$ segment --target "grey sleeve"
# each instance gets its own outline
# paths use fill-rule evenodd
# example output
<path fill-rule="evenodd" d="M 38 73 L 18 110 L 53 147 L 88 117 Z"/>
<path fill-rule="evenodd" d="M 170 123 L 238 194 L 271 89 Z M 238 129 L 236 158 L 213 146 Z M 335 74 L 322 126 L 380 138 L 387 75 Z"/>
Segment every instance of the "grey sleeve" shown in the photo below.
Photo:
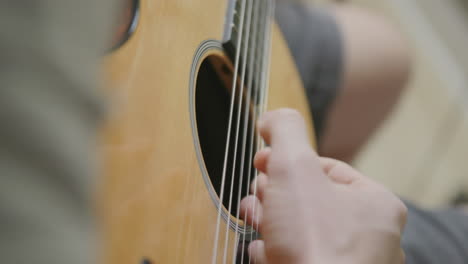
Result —
<path fill-rule="evenodd" d="M 96 130 L 101 110 L 101 104 L 96 91 L 96 76 L 98 72 L 98 61 L 104 50 L 104 41 L 107 37 L 111 24 L 109 20 L 114 8 L 111 0 L 98 1 L 90 0 L 79 0 L 17 1 L 0 0 L 0 254 L 2 263 L 32 263 L 39 264 L 64 263 L 73 264 L 94 262 L 95 233 L 91 212 L 90 200 L 95 173 L 95 153 Z"/>
<path fill-rule="evenodd" d="M 438 264 L 442 263 L 459 264 L 464 264 L 468 263 L 468 215 L 458 209 L 424 210 L 406 202 L 408 209 L 408 215 L 407 224 L 404 231 L 402 243 L 406 256 L 406 264 Z"/>
<path fill-rule="evenodd" d="M 313 115 L 315 129 L 319 137 L 326 122 L 328 111 L 336 96 L 341 82 L 343 66 L 343 42 L 341 32 L 333 16 L 324 9 L 316 8 L 308 5 L 285 1 L 278 2 L 276 12 L 276 19 L 287 42 L 295 62 L 304 85 L 310 108 Z"/>

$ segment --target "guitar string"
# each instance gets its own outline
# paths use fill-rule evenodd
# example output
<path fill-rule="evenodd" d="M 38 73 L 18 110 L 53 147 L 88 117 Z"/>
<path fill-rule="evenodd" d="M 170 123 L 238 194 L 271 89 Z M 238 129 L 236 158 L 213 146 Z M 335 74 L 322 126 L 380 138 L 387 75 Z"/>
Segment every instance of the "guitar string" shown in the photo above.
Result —
<path fill-rule="evenodd" d="M 264 28 L 262 28 L 262 18 L 264 14 L 264 0 L 258 0 L 258 4 L 259 6 L 258 10 L 257 27 L 258 31 L 257 35 L 255 53 L 255 80 L 254 84 L 255 86 L 254 90 L 253 107 L 253 115 L 252 125 L 249 132 L 249 139 L 251 143 L 249 147 L 249 155 L 247 187 L 245 191 L 245 196 L 248 196 L 250 192 L 251 183 L 253 176 L 257 174 L 257 172 L 253 165 L 254 146 L 256 141 L 256 123 L 259 115 L 258 106 L 261 88 L 260 85 L 260 74 L 262 70 L 260 61 L 261 57 L 261 53 L 262 45 L 264 38 L 262 38 Z M 244 263 L 245 246 L 245 242 L 246 238 L 244 238 L 241 256 L 242 260 L 241 261 L 242 264 Z M 248 211 L 245 211 L 244 219 L 248 219 Z M 250 241 L 252 241 L 253 235 L 253 231 L 250 235 Z M 248 226 L 248 221 L 246 221 L 244 225 Z M 255 146 L 255 152 L 259 149 Z M 250 264 L 250 257 L 249 262 Z"/>
<path fill-rule="evenodd" d="M 248 173 L 247 184 L 245 192 L 245 196 L 249 196 L 252 174 L 254 171 L 252 167 L 253 163 L 253 149 L 255 140 L 254 139 L 255 130 L 257 118 L 257 103 L 259 95 L 259 78 L 260 68 L 259 57 L 261 45 L 257 44 L 263 40 L 259 37 L 262 35 L 256 31 L 255 35 L 256 39 L 254 40 L 256 45 L 254 50 L 254 54 L 255 54 L 252 58 L 255 64 L 251 66 L 252 70 L 250 84 L 248 85 L 254 86 L 253 90 L 252 109 L 252 120 L 250 129 L 249 134 L 249 138 L 250 146 L 249 144 L 248 167 L 247 171 Z M 261 29 L 259 16 L 260 17 L 262 12 L 261 3 L 264 0 L 256 0 L 256 26 L 255 28 L 258 32 Z M 245 235 L 242 242 L 241 263 L 242 264 L 244 263 L 245 245 L 246 235 Z M 247 210 L 244 215 L 244 219 L 247 219 L 248 214 Z M 245 227 L 249 226 L 247 220 L 245 220 Z"/>
<path fill-rule="evenodd" d="M 221 217 L 223 207 L 222 203 L 224 194 L 224 189 L 226 174 L 227 164 L 229 152 L 229 146 L 231 134 L 232 119 L 234 110 L 235 96 L 231 97 L 227 133 L 222 174 L 220 194 L 218 206 L 218 212 L 216 224 L 214 243 L 213 247 L 212 260 L 212 264 L 215 264 L 217 259 L 217 254 L 219 239 L 219 233 Z M 231 93 L 235 95 L 237 86 L 236 83 L 238 72 L 239 63 L 240 55 L 240 50 L 236 51 L 235 60 L 234 70 Z M 239 33 L 239 37 L 237 41 L 237 47 L 240 47 L 242 39 L 244 19 L 245 13 L 246 0 L 242 0 L 241 8 Z"/>
<path fill-rule="evenodd" d="M 265 78 L 265 91 L 263 107 L 263 113 L 265 113 L 267 109 L 268 104 L 269 92 L 270 77 L 271 71 L 271 66 L 272 48 L 273 44 L 272 37 L 273 24 L 276 6 L 276 0 L 269 0 L 271 3 L 269 7 L 269 13 L 267 31 L 267 41 L 265 54 L 266 64 L 265 62 L 266 67 L 267 67 L 265 72 L 264 70 Z M 263 143 L 265 143 L 264 140 Z"/>
<path fill-rule="evenodd" d="M 241 121 L 241 117 L 243 102 L 244 89 L 245 77 L 247 62 L 247 54 L 249 46 L 251 22 L 252 6 L 252 0 L 247 0 L 247 5 L 246 18 L 243 32 L 243 36 L 244 40 L 238 48 L 243 51 L 241 57 L 242 63 L 240 77 L 240 81 L 236 83 L 239 85 L 238 96 L 238 107 L 237 109 L 234 141 L 234 145 L 232 161 L 231 186 L 230 184 L 229 197 L 228 209 L 229 215 L 228 220 L 226 225 L 223 258 L 223 263 L 226 263 L 227 259 L 227 253 L 229 246 L 229 232 L 231 221 L 230 213 L 232 208 L 234 181 L 236 173 L 236 167 L 238 148 L 239 134 Z M 232 97 L 236 97 L 236 94 L 232 92 Z M 237 229 L 235 230 L 236 234 L 237 234 Z"/>
<path fill-rule="evenodd" d="M 245 162 L 247 143 L 249 123 L 250 119 L 249 118 L 252 100 L 253 71 L 254 67 L 254 60 L 256 53 L 256 49 L 255 45 L 257 40 L 258 18 L 259 0 L 253 0 L 255 3 L 251 16 L 253 17 L 253 23 L 251 24 L 252 30 L 252 37 L 250 37 L 249 44 L 248 80 L 247 81 L 247 96 L 244 111 L 244 120 L 242 136 L 241 164 L 239 172 L 239 178 L 240 178 L 238 186 L 237 202 L 236 219 L 237 219 L 236 223 L 235 230 L 238 230 L 239 226 L 240 206 L 242 194 L 244 176 Z M 245 248 L 245 235 L 244 233 L 242 239 L 241 252 L 241 262 L 243 263 L 244 252 Z M 250 175 L 251 166 L 249 166 L 252 162 L 251 163 L 251 157 L 246 161 L 249 163 L 247 173 Z M 236 263 L 237 254 L 233 254 L 233 259 L 232 263 Z M 234 244 L 233 252 L 239 252 L 235 249 L 239 244 Z M 239 234 L 240 233 L 236 232 L 236 237 L 235 241 L 239 240 L 238 239 Z M 249 141 L 250 145 L 254 145 L 252 141 Z M 254 123 L 250 123 L 250 126 L 254 126 Z"/>
<path fill-rule="evenodd" d="M 271 62 L 271 53 L 272 41 L 271 37 L 272 33 L 272 22 L 274 18 L 275 0 L 267 0 L 267 10 L 265 18 L 265 39 L 262 59 L 261 98 L 260 100 L 262 108 L 260 110 L 261 115 L 266 111 L 267 107 L 269 86 L 269 82 Z M 258 215 L 255 214 L 256 205 L 254 203 L 252 210 L 252 227 L 254 224 L 254 218 L 257 217 L 256 225 L 254 229 L 258 231 Z M 260 137 L 259 133 L 257 133 L 257 150 L 265 147 L 265 143 Z M 257 181 L 255 181 L 253 187 L 254 191 L 252 195 L 257 196 Z M 255 258 L 253 263 L 257 263 L 257 259 Z"/>
<path fill-rule="evenodd" d="M 255 153 L 258 149 L 258 146 L 255 146 L 255 142 L 258 142 L 256 135 L 256 125 L 259 114 L 259 106 L 258 108 L 260 94 L 261 90 L 260 84 L 261 70 L 261 53 L 263 45 L 261 44 L 265 41 L 262 37 L 264 29 L 262 26 L 263 17 L 265 12 L 264 5 L 265 0 L 257 0 L 258 4 L 257 27 L 257 35 L 255 51 L 255 80 L 254 84 L 255 86 L 254 91 L 252 121 L 252 125 L 249 132 L 249 139 L 251 143 L 248 150 L 249 155 L 247 187 L 245 191 L 245 196 L 248 196 L 250 192 L 251 182 L 253 178 L 257 173 L 256 169 L 252 167 L 253 165 L 254 145 L 255 147 Z M 245 245 L 245 240 L 248 240 L 245 236 L 243 243 L 241 255 L 242 260 L 241 261 L 242 264 L 244 263 Z M 244 219 L 248 219 L 248 211 L 245 211 Z M 250 237 L 251 242 L 253 237 L 253 232 L 251 232 Z M 246 221 L 244 225 L 248 226 L 248 221 Z M 250 264 L 250 257 L 249 262 Z"/>

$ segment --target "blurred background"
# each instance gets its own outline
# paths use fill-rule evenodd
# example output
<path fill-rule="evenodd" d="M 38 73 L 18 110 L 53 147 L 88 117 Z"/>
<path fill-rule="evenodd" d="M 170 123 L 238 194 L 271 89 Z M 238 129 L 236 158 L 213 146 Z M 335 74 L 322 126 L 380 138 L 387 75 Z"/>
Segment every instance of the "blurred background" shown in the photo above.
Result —
<path fill-rule="evenodd" d="M 448 205 L 460 192 L 468 191 L 468 121 L 467 117 L 468 103 L 468 87 L 467 83 L 468 69 L 468 0 L 351 0 L 347 2 L 366 7 L 392 20 L 406 37 L 413 51 L 414 66 L 411 80 L 398 105 L 390 117 L 373 137 L 360 154 L 354 165 L 367 175 L 386 185 L 401 196 L 427 207 Z M 322 4 L 333 2 L 333 0 L 310 0 Z"/>

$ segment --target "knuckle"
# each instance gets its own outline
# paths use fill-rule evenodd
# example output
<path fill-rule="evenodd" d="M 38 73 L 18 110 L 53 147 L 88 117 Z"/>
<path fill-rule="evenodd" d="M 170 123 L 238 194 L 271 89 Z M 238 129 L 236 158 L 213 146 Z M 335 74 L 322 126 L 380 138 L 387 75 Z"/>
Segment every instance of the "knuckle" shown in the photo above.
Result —
<path fill-rule="evenodd" d="M 269 170 L 270 171 L 276 174 L 283 175 L 288 173 L 291 169 L 290 161 L 288 160 L 287 156 L 283 158 L 280 157 L 274 158 L 273 157 L 270 159 Z"/>
<path fill-rule="evenodd" d="M 271 170 L 275 173 L 284 174 L 288 172 L 292 169 L 292 165 L 291 163 L 290 156 L 282 152 L 283 153 L 278 153 L 278 155 L 272 155 L 269 166 Z"/>
<path fill-rule="evenodd" d="M 361 177 L 360 176 L 350 165 L 349 165 L 341 161 L 337 161 L 332 167 L 328 168 L 325 174 L 332 180 L 337 183 L 345 184 L 349 184 L 354 182 Z"/>
<path fill-rule="evenodd" d="M 348 172 L 352 170 L 353 170 L 351 166 L 346 163 L 342 161 L 337 161 L 335 165 L 333 167 L 330 174 L 333 172 L 337 171 L 341 171 Z"/>
<path fill-rule="evenodd" d="M 304 150 L 297 150 L 293 153 L 281 153 L 281 155 L 274 155 L 270 158 L 269 167 L 273 172 L 280 174 L 287 174 L 291 173 L 297 169 L 302 168 L 311 162 L 313 157 L 308 149 L 305 148 Z"/>

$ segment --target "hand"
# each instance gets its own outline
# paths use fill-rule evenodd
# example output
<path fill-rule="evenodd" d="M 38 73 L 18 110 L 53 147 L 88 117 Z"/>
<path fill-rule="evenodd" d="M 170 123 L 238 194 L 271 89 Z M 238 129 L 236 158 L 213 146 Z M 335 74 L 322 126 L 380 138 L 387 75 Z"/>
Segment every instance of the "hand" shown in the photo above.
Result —
<path fill-rule="evenodd" d="M 243 199 L 241 205 L 241 216 L 247 215 L 246 221 L 257 229 L 262 234 L 262 239 L 251 243 L 249 249 L 250 257 L 260 264 L 270 263 L 347 264 L 389 264 L 404 263 L 404 254 L 400 245 L 400 239 L 406 220 L 406 207 L 397 197 L 383 187 L 342 162 L 325 158 L 319 158 L 310 146 L 303 118 L 295 110 L 284 109 L 266 113 L 258 124 L 261 135 L 269 146 L 256 154 L 254 165 L 261 172 L 252 183 L 252 189 L 257 187 L 256 196 L 251 195 Z"/>

